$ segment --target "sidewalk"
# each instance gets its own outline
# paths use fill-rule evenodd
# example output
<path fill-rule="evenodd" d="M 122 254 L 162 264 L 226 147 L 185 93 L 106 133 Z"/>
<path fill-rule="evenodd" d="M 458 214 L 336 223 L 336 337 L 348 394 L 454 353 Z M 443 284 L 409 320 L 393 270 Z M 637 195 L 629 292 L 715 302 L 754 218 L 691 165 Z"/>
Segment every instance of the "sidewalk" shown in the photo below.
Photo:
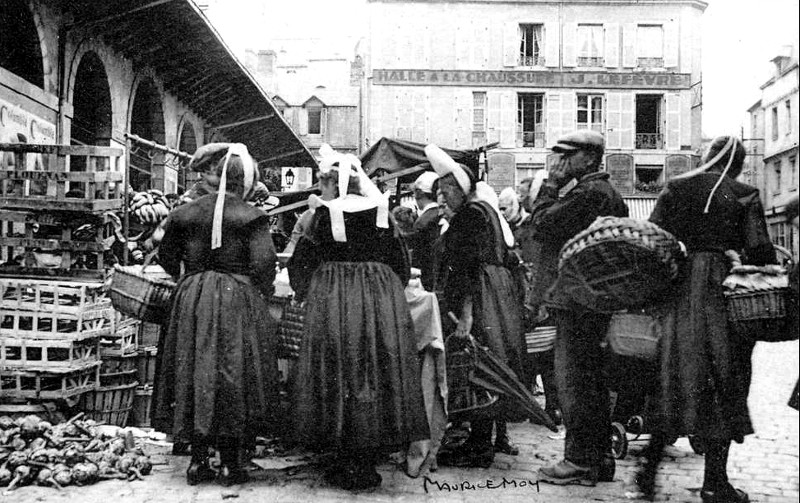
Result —
<path fill-rule="evenodd" d="M 422 501 L 451 502 L 483 502 L 487 501 L 532 502 L 629 501 L 624 498 L 625 484 L 633 474 L 636 464 L 635 454 L 643 447 L 643 440 L 631 441 L 627 458 L 617 461 L 617 474 L 614 482 L 601 484 L 593 488 L 570 486 L 563 487 L 536 483 L 536 471 L 542 466 L 561 459 L 563 441 L 544 428 L 525 423 L 510 425 L 511 438 L 521 447 L 517 457 L 498 455 L 493 466 L 487 469 L 469 469 L 442 467 L 435 473 L 416 479 L 408 478 L 400 467 L 386 464 L 379 468 L 384 482 L 378 490 L 356 493 L 337 490 L 326 485 L 319 471 L 311 468 L 290 470 L 261 470 L 254 473 L 254 480 L 247 485 L 225 488 L 212 483 L 191 487 L 186 485 L 185 476 L 189 458 L 155 454 L 154 461 L 161 462 L 143 482 L 105 481 L 86 487 L 68 487 L 61 491 L 39 487 L 25 487 L 0 497 L 0 501 L 23 503 L 45 502 L 116 503 L 138 502 L 157 503 L 198 503 L 226 501 L 239 503 L 312 501 L 317 502 L 405 502 Z M 798 413 L 785 405 L 798 375 L 798 341 L 785 343 L 759 344 L 755 351 L 750 403 L 756 434 L 747 438 L 744 444 L 732 446 L 729 471 L 733 483 L 747 492 L 753 502 L 797 502 L 800 498 L 798 490 Z M 682 438 L 669 449 L 658 478 L 658 501 L 700 501 L 699 492 L 702 481 L 703 459 L 692 451 L 686 438 Z"/>

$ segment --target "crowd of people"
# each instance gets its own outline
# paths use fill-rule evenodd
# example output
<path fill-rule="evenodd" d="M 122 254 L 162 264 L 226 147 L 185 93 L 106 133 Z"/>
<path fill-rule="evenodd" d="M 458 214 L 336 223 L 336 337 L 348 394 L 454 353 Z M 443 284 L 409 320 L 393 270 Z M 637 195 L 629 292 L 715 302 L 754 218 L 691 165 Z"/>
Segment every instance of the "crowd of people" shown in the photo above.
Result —
<path fill-rule="evenodd" d="M 601 168 L 605 141 L 597 132 L 582 130 L 562 136 L 553 148 L 559 159 L 551 169 L 497 195 L 480 177 L 477 162 L 458 163 L 433 144 L 424 149 L 431 167 L 412 183 L 417 212 L 390 211 L 389 200 L 363 171 L 358 158 L 325 149 L 318 173 L 320 196 L 312 196 L 290 239 L 288 271 L 296 302 L 305 306 L 305 323 L 299 357 L 291 379 L 291 415 L 275 418 L 278 384 L 274 337 L 276 324 L 267 307 L 275 274 L 276 255 L 266 214 L 246 204 L 258 181 L 258 171 L 244 146 L 212 143 L 197 150 L 189 168 L 202 173 L 209 190 L 169 214 L 158 256 L 165 269 L 178 279 L 170 316 L 159 346 L 153 424 L 192 450 L 187 479 L 191 485 L 213 477 L 207 463 L 210 448 L 220 451 L 223 484 L 246 481 L 245 451 L 255 435 L 282 431 L 288 440 L 312 449 L 335 452 L 335 459 L 325 476 L 331 484 L 350 490 L 379 486 L 382 478 L 375 468 L 384 455 L 432 436 L 423 397 L 414 326 L 404 292 L 414 267 L 424 289 L 438 296 L 444 336 L 475 340 L 508 365 L 524 384 L 534 387 L 540 375 L 549 417 L 566 428 L 563 460 L 539 470 L 540 482 L 593 485 L 615 478 L 615 461 L 611 454 L 609 384 L 606 377 L 604 340 L 611 316 L 576 294 L 575 278 L 559 275 L 557 264 L 562 245 L 601 216 L 627 217 L 628 208 Z M 720 137 L 712 143 L 700 168 L 668 182 L 650 219 L 685 244 L 687 256 L 671 295 L 664 299 L 665 324 L 656 376 L 653 435 L 635 479 L 638 497 L 653 498 L 656 469 L 667 437 L 692 434 L 702 436 L 707 447 L 702 497 L 703 502 L 747 501 L 747 495 L 729 484 L 726 469 L 729 444 L 752 432 L 746 403 L 752 346 L 729 333 L 721 285 L 731 265 L 725 252 L 736 249 L 751 265 L 776 262 L 757 190 L 735 180 L 744 162 L 744 148 L 735 137 Z M 497 452 L 519 454 L 505 426 L 512 416 L 502 397 L 492 416 L 481 415 L 451 428 L 469 428 L 466 441 L 438 455 L 441 465 L 490 467 Z M 540 326 L 556 326 L 554 350 L 533 354 L 527 352 L 525 334 Z"/>

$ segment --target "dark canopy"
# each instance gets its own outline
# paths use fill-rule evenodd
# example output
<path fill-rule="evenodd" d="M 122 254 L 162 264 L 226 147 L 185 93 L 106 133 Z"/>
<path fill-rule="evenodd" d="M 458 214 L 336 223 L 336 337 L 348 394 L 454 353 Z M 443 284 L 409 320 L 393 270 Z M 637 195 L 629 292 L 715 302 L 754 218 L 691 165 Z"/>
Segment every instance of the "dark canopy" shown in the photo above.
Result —
<path fill-rule="evenodd" d="M 362 154 L 361 158 L 362 166 L 367 175 L 373 178 L 379 174 L 379 170 L 383 170 L 388 174 L 394 174 L 415 167 L 420 169 L 399 176 L 401 182 L 410 183 L 419 175 L 420 171 L 433 170 L 427 160 L 424 151 L 425 144 L 402 140 L 392 139 L 384 137 Z M 457 162 L 476 168 L 478 167 L 479 155 L 483 148 L 471 150 L 458 150 L 443 148 L 443 150 Z"/>

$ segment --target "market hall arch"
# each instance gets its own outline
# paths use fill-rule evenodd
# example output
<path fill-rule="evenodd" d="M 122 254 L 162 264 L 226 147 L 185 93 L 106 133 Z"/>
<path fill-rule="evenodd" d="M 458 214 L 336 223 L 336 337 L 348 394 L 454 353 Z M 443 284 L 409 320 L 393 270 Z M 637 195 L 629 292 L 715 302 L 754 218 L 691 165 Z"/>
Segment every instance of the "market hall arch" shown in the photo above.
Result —
<path fill-rule="evenodd" d="M 104 65 L 97 53 L 88 50 L 82 57 L 76 72 L 72 100 L 74 111 L 71 132 L 71 140 L 73 144 L 77 144 L 107 146 L 111 145 L 112 133 L 112 104 L 110 86 Z"/>
<path fill-rule="evenodd" d="M 165 121 L 162 103 L 162 96 L 152 77 L 143 76 L 135 83 L 129 115 L 129 132 L 145 140 L 151 141 L 161 145 L 165 145 Z M 130 184 L 134 190 L 140 191 L 154 188 L 163 189 L 164 175 L 164 155 L 162 151 L 141 147 L 137 148 L 137 144 L 132 142 L 131 145 L 129 173 L 130 173 Z"/>
<path fill-rule="evenodd" d="M 0 66 L 24 79 L 34 85 L 44 89 L 44 64 L 42 46 L 34 17 L 26 2 L 22 0 L 1 0 L 0 5 Z"/>
<path fill-rule="evenodd" d="M 179 135 L 178 150 L 193 155 L 196 150 L 199 146 L 195 129 L 195 125 L 185 117 L 181 121 L 179 129 Z M 178 194 L 182 194 L 184 191 L 189 189 L 193 183 L 199 180 L 199 176 L 189 172 L 186 168 L 186 162 L 179 163 L 177 176 L 178 182 Z"/>

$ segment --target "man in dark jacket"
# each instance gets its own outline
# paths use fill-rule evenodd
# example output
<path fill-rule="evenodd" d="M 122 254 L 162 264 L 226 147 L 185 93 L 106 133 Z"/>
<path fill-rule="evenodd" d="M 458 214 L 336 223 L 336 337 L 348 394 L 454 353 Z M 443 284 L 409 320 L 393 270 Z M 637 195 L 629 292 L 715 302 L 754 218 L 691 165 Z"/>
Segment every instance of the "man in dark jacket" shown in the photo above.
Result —
<path fill-rule="evenodd" d="M 439 209 L 436 199 L 434 186 L 439 178 L 435 172 L 425 172 L 417 178 L 413 186 L 414 195 L 419 211 L 418 216 L 413 225 L 412 231 L 404 236 L 408 242 L 408 246 L 412 249 L 412 266 L 421 270 L 421 281 L 425 290 L 433 291 L 434 277 L 434 244 L 440 235 L 439 222 Z"/>
<path fill-rule="evenodd" d="M 555 374 L 566 432 L 564 459 L 556 464 L 540 469 L 538 480 L 557 484 L 577 484 L 593 486 L 599 481 L 613 481 L 615 466 L 610 451 L 609 391 L 604 381 L 602 344 L 608 327 L 610 315 L 594 311 L 579 299 L 572 298 L 568 277 L 558 276 L 545 295 L 545 304 L 556 323 L 557 331 L 555 346 Z M 556 255 L 550 258 L 555 264 L 558 251 L 571 238 L 588 227 L 599 216 L 627 217 L 628 210 L 620 195 L 609 183 L 609 173 L 599 172 L 604 151 L 604 140 L 600 134 L 588 129 L 564 135 L 552 149 L 561 156 L 559 162 L 550 172 L 532 205 L 532 224 L 538 240 L 542 242 L 544 250 Z M 560 198 L 559 192 L 574 178 L 576 185 Z"/>

